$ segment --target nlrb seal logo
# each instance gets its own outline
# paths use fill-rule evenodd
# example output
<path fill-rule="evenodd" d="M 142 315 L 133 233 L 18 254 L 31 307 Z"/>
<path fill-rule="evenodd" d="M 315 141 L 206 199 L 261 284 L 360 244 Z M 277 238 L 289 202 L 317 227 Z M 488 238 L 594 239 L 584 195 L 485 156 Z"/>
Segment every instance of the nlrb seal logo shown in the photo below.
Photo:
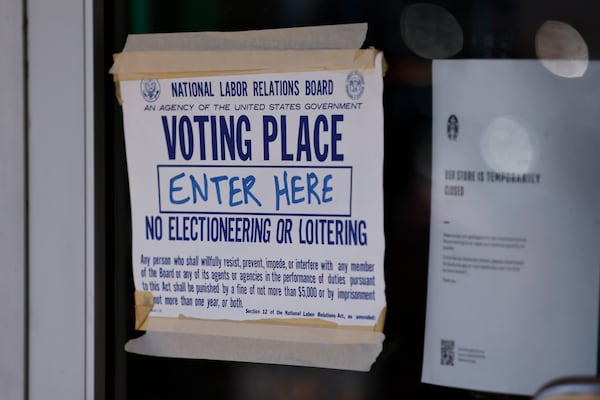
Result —
<path fill-rule="evenodd" d="M 364 79 L 362 75 L 359 71 L 354 71 L 349 73 L 346 79 L 346 90 L 347 94 L 352 100 L 356 100 L 360 98 L 364 91 Z"/>
<path fill-rule="evenodd" d="M 155 102 L 159 98 L 160 94 L 160 86 L 158 81 L 154 79 L 148 80 L 142 80 L 140 88 L 143 98 L 148 102 Z"/>

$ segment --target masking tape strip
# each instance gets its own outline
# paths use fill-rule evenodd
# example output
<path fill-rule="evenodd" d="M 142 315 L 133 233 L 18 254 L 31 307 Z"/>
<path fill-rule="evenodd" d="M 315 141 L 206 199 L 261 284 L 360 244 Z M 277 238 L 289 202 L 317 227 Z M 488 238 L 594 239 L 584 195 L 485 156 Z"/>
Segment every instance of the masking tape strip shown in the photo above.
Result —
<path fill-rule="evenodd" d="M 148 51 L 123 53 L 116 55 L 114 64 L 110 71 L 114 76 L 115 81 L 135 80 L 153 78 L 206 76 L 282 72 L 331 70 L 348 69 L 371 69 L 375 67 L 375 62 L 378 51 L 373 48 L 363 50 L 296 50 L 274 51 L 239 51 L 235 52 L 201 51 L 188 52 L 176 51 Z"/>
<path fill-rule="evenodd" d="M 382 349 L 384 336 L 381 332 L 357 331 L 335 328 L 329 328 L 240 323 L 231 323 L 220 321 L 202 321 L 205 333 L 177 332 L 151 330 L 141 337 L 131 340 L 125 346 L 126 351 L 139 354 L 157 356 L 250 362 L 291 365 L 363 371 L 368 371 Z M 173 319 L 179 324 L 187 320 Z"/>
<path fill-rule="evenodd" d="M 357 49 L 362 46 L 367 32 L 367 23 L 358 23 L 356 24 L 346 24 L 277 29 L 270 29 L 235 32 L 194 32 L 157 34 L 147 34 L 129 35 L 123 52 L 152 50 L 163 51 L 169 50 L 190 51 L 207 51 L 214 50 L 221 51 L 254 50 L 325 49 Z"/>
<path fill-rule="evenodd" d="M 111 70 L 116 81 L 153 78 L 214 75 L 252 73 L 263 72 L 334 69 L 352 66 L 356 68 L 373 68 L 375 50 L 369 50 L 365 53 L 358 50 L 363 44 L 368 28 L 366 23 L 309 27 L 233 32 L 194 32 L 161 34 L 129 35 L 122 53 L 115 57 L 115 62 Z"/>
<path fill-rule="evenodd" d="M 208 328 L 205 322 L 211 322 L 213 329 L 217 326 L 216 322 L 223 324 L 219 329 L 220 334 L 231 332 L 244 332 L 243 336 L 251 335 L 251 326 L 259 324 L 266 324 L 272 326 L 285 326 L 331 328 L 340 332 L 347 331 L 382 332 L 384 326 L 387 309 L 384 307 L 381 311 L 375 324 L 371 326 L 360 325 L 338 325 L 330 321 L 318 318 L 280 318 L 238 321 L 224 320 L 209 320 L 185 317 L 181 314 L 178 318 L 172 317 L 149 317 L 153 304 L 153 293 L 148 291 L 135 291 L 136 330 L 169 331 L 206 334 Z M 263 337 L 265 333 L 261 331 L 258 337 Z M 316 341 L 322 341 L 321 337 Z"/>
<path fill-rule="evenodd" d="M 297 320 L 291 319 L 251 321 L 228 321 L 195 319 L 182 317 L 178 318 L 150 317 L 152 293 L 139 291 L 135 293 L 136 307 L 136 329 L 148 330 L 145 335 L 129 341 L 125 347 L 126 351 L 146 355 L 280 364 L 365 371 L 369 369 L 381 351 L 384 337 L 380 330 L 385 316 L 385 308 L 381 313 L 378 323 L 372 327 L 335 326 L 320 320 Z"/>

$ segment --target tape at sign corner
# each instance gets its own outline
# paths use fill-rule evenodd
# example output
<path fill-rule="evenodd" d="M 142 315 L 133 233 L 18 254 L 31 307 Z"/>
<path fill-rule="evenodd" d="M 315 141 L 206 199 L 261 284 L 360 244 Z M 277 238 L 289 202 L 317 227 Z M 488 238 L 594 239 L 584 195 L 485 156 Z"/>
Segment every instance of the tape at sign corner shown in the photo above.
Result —
<path fill-rule="evenodd" d="M 152 292 L 142 291 L 137 291 L 134 293 L 135 299 L 135 330 L 146 330 L 148 322 L 149 315 L 153 308 L 154 304 Z"/>

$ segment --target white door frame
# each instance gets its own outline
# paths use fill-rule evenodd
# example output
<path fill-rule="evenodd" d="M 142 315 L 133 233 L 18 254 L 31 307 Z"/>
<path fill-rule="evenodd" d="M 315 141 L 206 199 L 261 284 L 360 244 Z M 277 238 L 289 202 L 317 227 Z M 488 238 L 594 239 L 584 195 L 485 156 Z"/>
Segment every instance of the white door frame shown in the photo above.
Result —
<path fill-rule="evenodd" d="M 95 335 L 94 202 L 94 0 L 27 0 L 26 5 L 27 26 L 26 45 L 27 71 L 26 112 L 28 123 L 26 130 L 27 197 L 28 205 L 26 283 L 28 298 L 27 304 L 26 385 L 25 399 L 89 400 L 95 398 Z"/>

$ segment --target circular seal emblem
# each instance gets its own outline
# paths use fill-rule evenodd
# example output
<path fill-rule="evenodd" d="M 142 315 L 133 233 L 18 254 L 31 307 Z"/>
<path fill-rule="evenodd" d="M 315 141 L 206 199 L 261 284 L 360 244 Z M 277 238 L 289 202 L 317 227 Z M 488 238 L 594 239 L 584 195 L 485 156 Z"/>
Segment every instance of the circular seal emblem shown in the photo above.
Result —
<path fill-rule="evenodd" d="M 360 98 L 364 91 L 364 79 L 362 75 L 359 71 L 353 71 L 348 74 L 346 81 L 346 90 L 347 94 L 352 100 L 356 100 Z"/>
<path fill-rule="evenodd" d="M 155 102 L 159 98 L 160 94 L 160 86 L 158 81 L 154 79 L 150 79 L 148 80 L 142 80 L 140 88 L 141 89 L 141 93 L 144 99 L 148 102 Z"/>
<path fill-rule="evenodd" d="M 448 139 L 453 140 L 457 140 L 457 138 L 459 131 L 459 121 L 455 114 L 451 114 L 453 115 L 450 115 L 447 121 L 447 133 Z"/>

